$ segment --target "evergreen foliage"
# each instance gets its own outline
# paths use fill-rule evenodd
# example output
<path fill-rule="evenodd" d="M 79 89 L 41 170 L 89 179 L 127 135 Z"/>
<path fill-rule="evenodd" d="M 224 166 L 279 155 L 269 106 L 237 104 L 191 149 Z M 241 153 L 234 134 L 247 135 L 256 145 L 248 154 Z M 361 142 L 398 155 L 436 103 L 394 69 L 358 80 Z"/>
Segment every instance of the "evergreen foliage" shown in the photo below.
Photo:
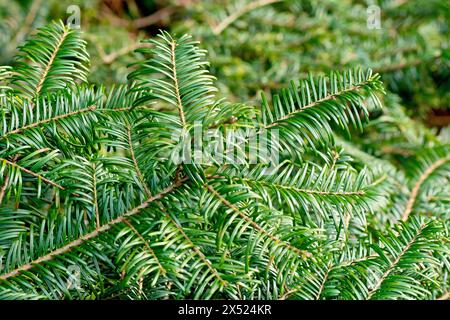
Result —
<path fill-rule="evenodd" d="M 182 9 L 192 13 L 191 20 L 172 29 L 192 28 L 195 37 L 163 31 L 136 46 L 134 57 L 116 63 L 134 62 L 126 72 L 117 70 L 118 85 L 91 75 L 103 67 L 92 61 L 82 32 L 56 21 L 36 30 L 20 45 L 8 66 L 0 67 L 0 299 L 434 299 L 448 296 L 450 261 L 449 225 L 450 209 L 450 130 L 431 128 L 411 119 L 405 106 L 409 93 L 414 96 L 412 107 L 418 107 L 419 82 L 431 83 L 432 94 L 445 101 L 447 93 L 437 80 L 437 68 L 447 64 L 444 45 L 428 60 L 429 48 L 413 48 L 428 65 L 409 63 L 400 45 L 393 45 L 389 35 L 370 36 L 366 30 L 346 30 L 354 24 L 339 25 L 338 15 L 350 20 L 347 2 L 332 7 L 333 0 L 317 6 L 307 1 L 238 1 L 224 11 L 217 10 L 218 23 L 208 27 L 195 6 Z M 174 161 L 196 133 L 227 136 L 231 131 L 241 133 L 232 155 L 197 159 L 198 154 L 189 154 L 191 161 Z M 425 28 L 435 28 L 438 40 L 446 29 L 441 24 L 446 12 L 437 0 L 420 19 L 405 20 L 398 30 L 411 30 L 418 23 Z M 250 146 L 254 133 L 267 133 L 260 141 L 279 156 L 277 163 L 265 163 Z M 409 67 L 396 68 L 383 60 L 386 41 L 402 52 L 391 55 Z M 394 27 L 398 13 L 396 1 L 382 1 L 381 8 L 387 13 L 386 26 Z M 343 63 L 345 49 L 361 43 L 362 57 Z M 240 51 L 253 63 L 238 81 L 240 62 L 234 64 Z M 327 43 L 336 45 L 334 59 L 321 59 Z M 298 27 L 295 15 L 304 15 L 307 30 Z M 413 18 L 418 9 L 407 3 L 401 5 Z M 402 88 L 410 81 L 416 81 L 407 95 Z M 341 37 L 343 33 L 361 31 L 353 38 Z M 257 103 L 254 98 L 258 87 L 263 90 Z M 364 6 L 355 5 L 353 10 L 360 13 Z M 357 65 L 373 65 L 374 71 Z M 317 40 L 325 46 L 312 46 Z"/>

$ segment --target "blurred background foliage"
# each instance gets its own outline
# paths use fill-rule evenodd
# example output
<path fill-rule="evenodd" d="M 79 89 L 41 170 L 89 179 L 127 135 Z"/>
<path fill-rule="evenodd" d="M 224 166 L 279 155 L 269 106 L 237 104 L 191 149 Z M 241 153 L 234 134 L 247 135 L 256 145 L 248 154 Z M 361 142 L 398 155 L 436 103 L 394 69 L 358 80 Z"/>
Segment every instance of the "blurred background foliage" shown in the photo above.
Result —
<path fill-rule="evenodd" d="M 180 34 L 191 33 L 209 53 L 211 72 L 216 76 L 221 95 L 235 101 L 253 101 L 257 99 L 259 90 L 272 91 L 290 80 L 308 77 L 309 71 L 317 74 L 357 66 L 369 67 L 380 73 L 389 91 L 386 101 L 397 122 L 409 122 L 402 130 L 421 130 L 410 118 L 418 120 L 435 133 L 439 133 L 450 123 L 449 56 L 449 17 L 448 2 L 440 0 L 324 0 L 320 1 L 304 0 L 111 0 L 0 0 L 0 64 L 9 64 L 14 56 L 16 46 L 21 44 L 32 31 L 52 20 L 67 19 L 73 13 L 67 9 L 74 5 L 80 8 L 81 28 L 87 41 L 91 59 L 90 82 L 108 84 L 127 82 L 128 67 L 142 57 L 134 51 L 142 45 L 139 40 L 153 36 L 161 29 Z M 370 18 L 377 15 L 377 9 L 380 15 L 379 26 Z M 365 139 L 363 143 L 370 149 L 371 139 Z M 405 140 L 407 133 L 403 132 L 401 139 Z M 426 141 L 427 133 L 420 136 Z M 380 135 L 374 134 L 375 143 Z M 374 119 L 383 114 L 373 114 Z"/>

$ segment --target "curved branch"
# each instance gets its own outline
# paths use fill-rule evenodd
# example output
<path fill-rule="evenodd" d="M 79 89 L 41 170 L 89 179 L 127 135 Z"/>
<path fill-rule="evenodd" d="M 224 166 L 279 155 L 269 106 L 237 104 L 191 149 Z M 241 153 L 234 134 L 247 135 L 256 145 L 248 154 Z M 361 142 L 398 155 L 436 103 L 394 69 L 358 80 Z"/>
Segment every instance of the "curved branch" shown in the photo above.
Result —
<path fill-rule="evenodd" d="M 29 33 L 41 5 L 42 0 L 34 0 L 30 7 L 29 11 L 22 26 L 15 36 L 13 42 L 17 44 L 19 42 Z"/>
<path fill-rule="evenodd" d="M 139 43 L 132 43 L 132 44 L 125 47 L 123 47 L 116 51 L 109 53 L 106 55 L 101 56 L 102 59 L 104 64 L 108 64 L 107 65 L 112 63 L 120 57 L 125 55 L 143 46 Z"/>
<path fill-rule="evenodd" d="M 163 8 L 148 16 L 139 18 L 135 20 L 132 21 L 131 24 L 133 28 L 138 29 L 144 28 L 155 24 L 168 18 L 176 12 L 178 8 L 175 6 L 169 6 Z"/>
<path fill-rule="evenodd" d="M 426 180 L 434 171 L 447 162 L 450 161 L 450 153 L 449 155 L 436 161 L 429 167 L 424 171 L 417 181 L 412 190 L 409 198 L 404 212 L 402 216 L 402 220 L 405 221 L 407 220 L 409 216 L 413 209 L 413 207 L 417 198 L 419 190 L 422 185 Z"/>

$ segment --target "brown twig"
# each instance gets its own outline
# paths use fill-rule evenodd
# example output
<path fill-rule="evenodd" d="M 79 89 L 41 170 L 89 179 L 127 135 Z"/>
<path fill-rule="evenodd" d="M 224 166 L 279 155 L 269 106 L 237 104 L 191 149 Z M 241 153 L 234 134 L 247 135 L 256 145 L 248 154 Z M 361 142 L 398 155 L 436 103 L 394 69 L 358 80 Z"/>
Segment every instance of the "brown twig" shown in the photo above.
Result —
<path fill-rule="evenodd" d="M 414 204 L 418 195 L 419 190 L 422 185 L 429 176 L 438 168 L 443 165 L 448 161 L 450 161 L 450 155 L 447 156 L 438 160 L 431 165 L 424 171 L 415 184 L 412 190 L 405 209 L 402 216 L 402 220 L 405 221 L 407 220 L 409 216 L 413 209 Z"/>
<path fill-rule="evenodd" d="M 145 28 L 146 27 L 157 24 L 159 22 L 166 20 L 177 11 L 178 8 L 175 6 L 170 6 L 161 9 L 154 13 L 148 16 L 139 18 L 131 22 L 131 27 L 137 29 Z"/>
<path fill-rule="evenodd" d="M 41 4 L 42 0 L 34 0 L 30 7 L 30 9 L 28 13 L 22 26 L 16 34 L 14 38 L 13 43 L 17 43 L 21 41 L 30 31 L 34 20 L 38 11 L 41 6 Z"/>
<path fill-rule="evenodd" d="M 213 28 L 213 34 L 218 35 L 231 24 L 242 16 L 251 11 L 260 7 L 282 1 L 283 0 L 258 0 L 249 3 L 225 18 L 217 25 Z"/>
<path fill-rule="evenodd" d="M 436 299 L 438 300 L 446 300 L 450 299 L 450 292 L 447 292 L 445 293 L 441 296 Z"/>

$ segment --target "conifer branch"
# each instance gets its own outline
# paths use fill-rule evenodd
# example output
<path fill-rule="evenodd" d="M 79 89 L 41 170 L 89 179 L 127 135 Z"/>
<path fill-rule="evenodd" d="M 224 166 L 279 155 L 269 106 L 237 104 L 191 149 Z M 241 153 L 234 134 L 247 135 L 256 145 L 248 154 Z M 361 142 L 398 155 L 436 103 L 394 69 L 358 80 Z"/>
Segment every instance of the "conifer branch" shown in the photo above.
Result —
<path fill-rule="evenodd" d="M 258 1 L 253 1 L 249 3 L 225 18 L 217 25 L 213 28 L 213 34 L 218 35 L 230 25 L 240 17 L 255 9 L 278 2 L 283 1 L 281 0 L 256 0 Z"/>
<path fill-rule="evenodd" d="M 4 162 L 9 165 L 20 170 L 21 171 L 47 183 L 48 184 L 61 190 L 65 190 L 65 188 L 59 184 L 46 178 L 41 175 L 21 166 L 16 163 L 0 157 L 0 161 Z"/>
<path fill-rule="evenodd" d="M 36 95 L 39 95 L 42 89 L 43 84 L 46 79 L 49 72 L 60 49 L 61 46 L 66 38 L 68 34 L 68 29 L 64 28 L 63 32 L 60 36 L 56 45 L 47 63 L 44 68 L 40 79 L 36 87 Z"/>
<path fill-rule="evenodd" d="M 205 187 L 210 192 L 226 206 L 231 209 L 235 212 L 243 219 L 251 225 L 254 229 L 268 237 L 276 244 L 282 245 L 299 255 L 299 256 L 308 258 L 313 257 L 311 253 L 307 251 L 298 249 L 299 248 L 294 247 L 288 243 L 283 241 L 279 239 L 263 228 L 254 221 L 234 205 L 232 204 L 216 191 L 210 184 L 206 184 Z"/>
<path fill-rule="evenodd" d="M 215 268 L 213 267 L 211 263 L 205 256 L 201 251 L 192 241 L 187 235 L 181 226 L 167 213 L 165 213 L 165 216 L 171 223 L 180 233 L 187 242 L 188 242 L 192 249 L 196 254 L 203 262 L 211 272 L 223 286 L 227 286 L 228 284 L 219 274 Z"/>
<path fill-rule="evenodd" d="M 422 185 L 433 172 L 440 167 L 450 160 L 450 155 L 445 157 L 438 160 L 429 166 L 422 174 L 418 179 L 411 191 L 406 207 L 402 215 L 402 221 L 406 221 L 410 215 L 412 211 L 421 187 Z"/>
<path fill-rule="evenodd" d="M 403 257 L 417 240 L 426 226 L 426 224 L 422 223 L 420 227 L 414 235 L 408 242 L 406 245 L 397 256 L 394 261 L 391 262 L 390 265 L 378 280 L 374 286 L 369 292 L 367 298 L 367 300 L 371 299 L 375 293 L 379 290 L 385 279 L 394 271 L 397 266 L 397 265 Z"/>
<path fill-rule="evenodd" d="M 338 96 L 343 94 L 347 92 L 357 91 L 358 90 L 363 86 L 369 83 L 368 81 L 367 81 L 355 86 L 351 87 L 332 94 L 330 94 L 322 98 L 308 104 L 304 106 L 299 109 L 287 114 L 284 116 L 278 119 L 274 122 L 268 125 L 263 126 L 265 129 L 269 129 L 279 125 L 280 123 L 281 122 L 287 120 L 291 118 L 297 114 L 303 112 L 303 111 L 321 104 L 328 101 L 335 100 Z"/>
<path fill-rule="evenodd" d="M 176 48 L 177 44 L 175 40 L 172 40 L 171 45 L 170 43 L 171 54 L 172 74 L 174 85 L 175 94 L 177 101 L 177 105 L 179 113 L 179 114 L 183 128 L 186 128 L 186 121 L 184 112 L 184 108 L 182 104 L 182 101 L 179 88 L 177 71 L 176 58 Z"/>
<path fill-rule="evenodd" d="M 157 256 L 154 251 L 151 247 L 147 240 L 143 237 L 141 233 L 135 228 L 129 220 L 125 219 L 123 221 L 144 244 L 144 245 L 148 251 L 154 258 L 162 274 L 166 274 L 167 272 L 160 262 Z"/>
<path fill-rule="evenodd" d="M 93 105 L 87 108 L 82 109 L 55 116 L 47 119 L 45 119 L 29 124 L 23 126 L 7 132 L 3 134 L 0 138 L 2 139 L 7 137 L 13 134 L 16 134 L 21 133 L 26 130 L 38 127 L 51 122 L 56 122 L 62 119 L 89 112 L 97 109 L 97 107 Z"/>
<path fill-rule="evenodd" d="M 182 185 L 186 179 L 183 179 L 173 184 L 157 194 L 148 199 L 132 209 L 124 213 L 119 217 L 110 221 L 93 231 L 83 235 L 80 237 L 57 249 L 52 251 L 47 254 L 24 265 L 20 266 L 5 274 L 0 275 L 0 280 L 6 280 L 9 278 L 16 276 L 20 273 L 31 269 L 35 265 L 49 261 L 65 253 L 89 240 L 98 236 L 102 233 L 111 229 L 113 226 L 123 222 L 126 218 L 137 214 L 146 208 L 153 202 L 162 198 L 166 195 Z"/>

